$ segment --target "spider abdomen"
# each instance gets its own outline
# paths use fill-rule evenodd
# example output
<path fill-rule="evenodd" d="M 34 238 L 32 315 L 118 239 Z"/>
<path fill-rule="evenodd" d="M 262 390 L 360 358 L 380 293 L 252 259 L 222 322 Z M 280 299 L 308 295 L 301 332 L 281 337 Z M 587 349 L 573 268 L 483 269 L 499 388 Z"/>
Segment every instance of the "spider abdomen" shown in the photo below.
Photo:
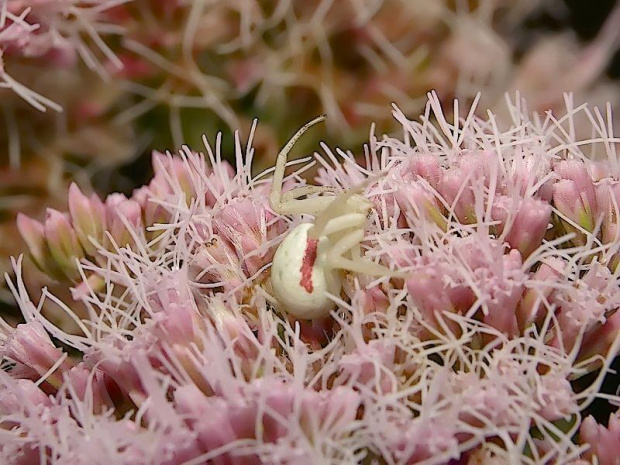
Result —
<path fill-rule="evenodd" d="M 327 316 L 335 306 L 335 304 L 326 294 L 339 295 L 342 285 L 339 273 L 328 266 L 327 261 L 327 252 L 330 247 L 329 239 L 323 236 L 318 239 L 308 239 L 308 230 L 312 227 L 312 223 L 302 223 L 289 232 L 278 248 L 274 256 L 271 271 L 271 282 L 276 299 L 284 306 L 284 310 L 297 318 L 306 319 L 313 319 Z"/>

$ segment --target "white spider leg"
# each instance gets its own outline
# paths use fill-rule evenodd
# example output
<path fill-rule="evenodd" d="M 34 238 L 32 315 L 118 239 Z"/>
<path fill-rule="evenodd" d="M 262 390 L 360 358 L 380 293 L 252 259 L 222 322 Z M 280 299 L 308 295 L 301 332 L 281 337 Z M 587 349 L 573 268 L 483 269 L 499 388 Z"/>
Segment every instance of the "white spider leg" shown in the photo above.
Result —
<path fill-rule="evenodd" d="M 346 229 L 363 229 L 366 222 L 366 215 L 362 213 L 351 213 L 333 218 L 327 222 L 321 234 L 325 236 L 339 232 L 340 232 Z"/>
<path fill-rule="evenodd" d="M 281 194 L 281 202 L 284 203 L 291 200 L 296 200 L 303 196 L 312 194 L 317 193 L 330 193 L 337 194 L 337 189 L 333 187 L 329 186 L 299 186 Z"/>
<path fill-rule="evenodd" d="M 331 248 L 328 252 L 327 263 L 331 268 L 342 269 L 366 275 L 373 276 L 405 277 L 405 273 L 394 271 L 384 266 L 362 258 L 354 260 L 343 257 L 345 253 L 361 243 L 364 237 L 364 230 L 355 230 L 342 238 L 335 244 Z"/>
<path fill-rule="evenodd" d="M 299 138 L 312 126 L 324 120 L 326 118 L 325 114 L 318 117 L 307 123 L 297 131 L 277 155 L 269 201 L 271 208 L 276 212 L 280 214 L 286 214 L 286 208 L 283 204 L 282 199 L 282 187 L 288 154 Z M 304 202 L 307 200 L 315 200 L 313 199 L 298 200 L 294 203 L 300 202 Z"/>
<path fill-rule="evenodd" d="M 308 232 L 308 237 L 312 239 L 317 239 L 325 234 L 323 232 L 328 222 L 350 211 L 357 213 L 362 212 L 367 212 L 370 208 L 372 204 L 362 197 L 358 195 L 352 190 L 348 190 L 333 198 L 331 203 L 327 205 L 324 210 L 319 213 L 315 218 L 313 227 Z M 351 199 L 357 199 L 352 202 Z"/>
<path fill-rule="evenodd" d="M 325 186 L 300 186 L 283 193 L 281 196 L 279 211 L 276 213 L 283 214 L 302 214 L 302 213 L 315 215 L 326 209 L 334 200 L 337 196 L 323 197 L 316 197 L 308 199 L 299 199 L 299 197 L 316 193 L 338 193 L 336 188 Z"/>
<path fill-rule="evenodd" d="M 366 215 L 362 213 L 349 213 L 329 220 L 325 226 L 321 234 L 325 236 L 329 236 L 343 231 L 347 229 L 358 229 L 363 230 L 367 219 Z M 356 261 L 361 259 L 361 246 L 359 242 L 351 247 L 350 251 L 352 260 Z M 339 236 L 336 236 L 336 241 Z"/>
<path fill-rule="evenodd" d="M 331 196 L 329 197 L 316 197 L 308 199 L 295 199 L 280 203 L 275 209 L 272 205 L 272 208 L 275 212 L 281 215 L 300 214 L 305 214 L 316 215 L 329 207 L 336 197 Z"/>

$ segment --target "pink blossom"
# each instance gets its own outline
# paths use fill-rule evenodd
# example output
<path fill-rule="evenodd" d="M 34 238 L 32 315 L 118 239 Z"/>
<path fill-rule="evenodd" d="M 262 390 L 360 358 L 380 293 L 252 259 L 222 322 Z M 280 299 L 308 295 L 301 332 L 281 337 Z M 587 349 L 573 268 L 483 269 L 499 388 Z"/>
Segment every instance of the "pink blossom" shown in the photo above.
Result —
<path fill-rule="evenodd" d="M 103 200 L 83 195 L 76 186 L 70 187 L 70 213 L 52 212 L 44 225 L 21 216 L 20 227 L 33 255 L 49 274 L 54 268 L 77 302 L 66 302 L 44 289 L 39 305 L 27 293 L 20 259 L 14 261 L 15 278 L 8 282 L 28 322 L 15 330 L 0 320 L 5 371 L 0 375 L 0 407 L 6 415 L 0 440 L 0 459 L 26 463 L 44 454 L 57 463 L 82 462 L 95 455 L 104 463 L 367 463 L 379 462 L 440 464 L 480 460 L 502 463 L 571 463 L 604 446 L 608 436 L 582 417 L 584 407 L 600 396 L 599 387 L 618 348 L 618 278 L 613 261 L 618 252 L 609 233 L 617 226 L 613 188 L 618 173 L 592 175 L 586 146 L 605 146 L 611 161 L 614 137 L 580 140 L 565 129 L 580 112 L 597 122 L 587 108 L 572 108 L 561 125 L 551 115 L 530 117 L 521 104 L 510 103 L 514 124 L 506 129 L 471 112 L 458 122 L 446 119 L 437 96 L 431 94 L 427 114 L 414 122 L 395 109 L 406 139 L 372 139 L 361 165 L 351 152 L 338 151 L 315 157 L 322 165 L 316 181 L 324 187 L 305 196 L 338 196 L 352 188 L 373 205 L 355 228 L 356 245 L 328 249 L 361 266 L 335 270 L 343 289 L 329 297 L 334 309 L 318 318 L 300 321 L 274 295 L 270 268 L 273 252 L 296 224 L 314 221 L 311 214 L 278 215 L 267 206 L 271 173 L 251 174 L 252 148 L 235 139 L 236 170 L 222 162 L 221 138 L 205 157 L 185 147 L 179 156 L 155 154 L 153 182 L 128 197 L 116 193 Z M 50 302 L 76 324 L 72 334 L 40 308 Z M 596 210 L 594 228 L 586 229 L 570 216 Z M 285 189 L 310 185 L 298 177 L 306 164 L 286 180 Z M 369 262 L 387 267 L 375 276 L 365 275 Z M 54 346 L 56 339 L 68 348 L 66 353 Z M 585 388 L 578 391 L 573 381 L 579 377 Z M 570 187 L 571 196 L 561 196 L 562 186 Z M 575 440 L 580 427 L 584 441 Z"/>
<path fill-rule="evenodd" d="M 54 346 L 49 336 L 41 324 L 37 320 L 27 323 L 18 325 L 16 329 L 10 334 L 2 349 L 3 357 L 6 357 L 32 371 L 37 375 L 42 377 L 55 387 L 59 387 L 63 380 L 63 373 L 71 368 L 73 364 L 62 351 Z M 18 368 L 15 373 L 19 372 Z"/>
<path fill-rule="evenodd" d="M 591 461 L 595 456 L 599 464 L 604 465 L 611 465 L 616 463 L 620 449 L 620 415 L 617 413 L 612 413 L 609 418 L 608 426 L 597 424 L 594 418 L 590 416 L 584 419 L 579 431 L 580 435 L 580 441 L 584 444 L 589 444 L 590 448 L 584 456 Z"/>
<path fill-rule="evenodd" d="M 506 241 L 513 249 L 517 249 L 525 259 L 540 246 L 547 231 L 551 218 L 552 208 L 549 203 L 535 198 L 527 198 L 520 200 L 514 200 L 508 196 L 497 197 L 494 207 L 493 219 L 500 221 L 498 228 L 498 233 L 503 235 Z"/>
<path fill-rule="evenodd" d="M 517 317 L 520 326 L 523 330 L 533 323 L 540 324 L 544 318 L 551 296 L 556 289 L 558 284 L 562 281 L 562 274 L 566 267 L 566 263 L 558 258 L 552 257 L 546 261 L 542 262 L 536 271 L 532 273 L 526 283 L 526 289 L 517 310 Z"/>
<path fill-rule="evenodd" d="M 140 206 L 135 200 L 129 199 L 122 194 L 113 194 L 108 196 L 105 202 L 106 214 L 106 225 L 111 238 L 118 247 L 122 247 L 134 243 L 134 239 L 131 235 L 143 231 L 141 210 Z"/>
<path fill-rule="evenodd" d="M 557 305 L 559 332 L 562 342 L 568 349 L 572 348 L 578 336 L 586 334 L 598 325 L 606 323 L 606 318 L 615 312 L 620 305 L 620 296 L 617 292 L 617 283 L 615 278 L 607 268 L 595 262 L 579 281 L 572 287 L 556 291 L 553 295 L 551 301 Z M 554 343 L 560 343 L 557 339 Z"/>
<path fill-rule="evenodd" d="M 68 199 L 68 203 L 72 226 L 75 230 L 77 236 L 82 247 L 86 253 L 92 256 L 96 251 L 96 247 L 91 240 L 98 244 L 104 244 L 104 232 L 106 229 L 106 218 L 105 207 L 102 201 L 94 194 L 87 198 L 75 183 L 72 183 L 69 189 Z"/>
<path fill-rule="evenodd" d="M 482 320 L 494 327 L 510 334 L 517 333 L 516 307 L 522 295 L 525 277 L 523 273 L 520 253 L 514 249 L 505 255 L 498 243 L 483 239 L 472 238 L 457 239 L 448 247 L 431 255 L 416 266 L 416 270 L 407 281 L 407 289 L 422 312 L 438 327 L 442 327 L 436 319 L 441 317 L 442 312 L 453 312 L 473 316 L 480 310 Z"/>
<path fill-rule="evenodd" d="M 240 199 L 237 201 L 223 206 L 215 215 L 213 220 L 214 232 L 234 247 L 242 267 L 247 277 L 254 276 L 264 265 L 269 262 L 275 250 L 271 247 L 270 240 L 277 236 L 279 227 L 275 224 L 275 216 L 264 207 L 258 205 L 250 199 Z M 272 231 L 270 235 L 267 231 Z"/>
<path fill-rule="evenodd" d="M 69 279 L 73 280 L 77 279 L 76 262 L 83 258 L 84 253 L 77 236 L 69 220 L 69 216 L 53 209 L 48 209 L 46 213 L 46 219 L 44 225 L 44 232 L 50 255 L 61 270 Z"/>
<path fill-rule="evenodd" d="M 341 373 L 340 378 L 340 382 L 355 386 L 358 385 L 364 385 L 373 389 L 380 393 L 388 393 L 393 392 L 396 388 L 396 382 L 391 373 L 394 368 L 394 363 L 396 347 L 387 341 L 373 340 L 356 348 L 350 353 L 343 356 L 338 363 Z"/>
<path fill-rule="evenodd" d="M 42 269 L 46 269 L 46 263 L 47 245 L 45 241 L 45 232 L 43 224 L 21 213 L 19 213 L 17 217 L 17 227 L 28 248 L 30 256 L 38 268 Z"/>

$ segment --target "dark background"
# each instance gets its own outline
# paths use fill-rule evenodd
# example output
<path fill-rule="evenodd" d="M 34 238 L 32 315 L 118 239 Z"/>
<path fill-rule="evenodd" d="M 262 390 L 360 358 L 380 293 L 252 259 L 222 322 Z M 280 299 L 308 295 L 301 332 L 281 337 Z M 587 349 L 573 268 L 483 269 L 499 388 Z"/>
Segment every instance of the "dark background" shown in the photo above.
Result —
<path fill-rule="evenodd" d="M 567 7 L 567 14 L 560 18 L 555 17 L 545 12 L 538 12 L 532 15 L 526 23 L 526 28 L 529 28 L 533 33 L 551 30 L 553 31 L 572 30 L 576 32 L 580 39 L 587 41 L 594 38 L 594 37 L 617 2 L 616 0 L 563 0 Z M 608 75 L 615 79 L 620 78 L 620 53 L 617 52 L 608 70 Z"/>

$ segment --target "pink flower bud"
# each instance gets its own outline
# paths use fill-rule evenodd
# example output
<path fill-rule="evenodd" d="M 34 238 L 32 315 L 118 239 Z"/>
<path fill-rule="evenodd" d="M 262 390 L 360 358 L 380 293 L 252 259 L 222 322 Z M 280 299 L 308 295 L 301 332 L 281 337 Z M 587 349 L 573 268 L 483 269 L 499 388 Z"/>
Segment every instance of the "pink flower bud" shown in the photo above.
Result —
<path fill-rule="evenodd" d="M 429 417 L 414 418 L 408 417 L 393 419 L 376 433 L 382 446 L 391 459 L 392 463 L 412 464 L 426 461 L 440 454 L 444 455 L 446 451 L 454 450 L 458 444 L 456 422 L 445 416 Z"/>
<path fill-rule="evenodd" d="M 79 188 L 76 183 L 72 183 L 69 189 L 68 203 L 72 223 L 80 243 L 87 254 L 93 256 L 97 250 L 89 238 L 91 238 L 99 244 L 104 244 L 104 232 L 106 225 L 105 207 L 102 201 L 94 194 L 89 198 L 84 195 Z"/>
<path fill-rule="evenodd" d="M 404 214 L 407 221 L 413 226 L 418 222 L 422 220 L 429 220 L 434 221 L 439 227 L 445 228 L 446 220 L 441 211 L 434 196 L 418 183 L 400 183 L 397 187 L 396 191 L 393 195 L 401 210 Z"/>
<path fill-rule="evenodd" d="M 503 195 L 498 195 L 494 197 L 491 210 L 491 217 L 494 222 L 498 223 L 492 227 L 498 236 L 503 233 L 508 222 L 514 213 L 515 209 L 516 199 Z"/>
<path fill-rule="evenodd" d="M 265 208 L 256 204 L 252 199 L 242 198 L 226 205 L 215 215 L 213 222 L 215 232 L 225 239 L 234 246 L 235 250 L 247 277 L 253 276 L 262 266 L 269 262 L 275 249 L 269 245 L 269 240 L 277 234 L 278 228 L 274 225 L 270 226 L 270 235 L 267 226 L 275 216 Z"/>
<path fill-rule="evenodd" d="M 103 276 L 96 274 L 92 274 L 85 280 L 80 282 L 75 286 L 71 288 L 71 295 L 73 299 L 77 301 L 82 300 L 89 297 L 91 292 L 99 292 L 105 289 L 106 285 L 106 280 Z"/>
<path fill-rule="evenodd" d="M 135 190 L 132 195 L 132 200 L 136 201 L 140 206 L 143 213 L 144 224 L 147 228 L 157 224 L 169 224 L 171 217 L 171 213 L 159 202 L 167 200 L 170 195 L 167 191 L 163 193 L 158 192 L 158 184 L 155 179 L 148 186 L 144 186 Z M 150 239 L 159 236 L 163 231 L 156 229 L 152 231 L 144 231 Z"/>
<path fill-rule="evenodd" d="M 71 386 L 71 394 L 76 396 L 81 400 L 87 399 L 91 402 L 94 413 L 100 413 L 107 408 L 112 408 L 114 404 L 106 387 L 103 373 L 97 370 L 93 373 L 92 369 L 82 362 L 81 362 L 66 372 L 65 377 L 65 386 Z"/>
<path fill-rule="evenodd" d="M 489 314 L 483 314 L 483 321 L 507 335 L 513 336 L 519 334 L 516 313 L 516 309 L 523 292 L 523 284 L 525 277 L 521 271 L 522 265 L 521 255 L 518 250 L 512 249 L 509 253 L 502 256 L 501 263 L 497 263 L 497 267 L 491 273 L 485 272 L 485 283 L 488 288 L 482 288 L 484 292 L 483 302 Z"/>
<path fill-rule="evenodd" d="M 580 195 L 582 206 L 590 215 L 594 215 L 597 210 L 597 206 L 595 188 L 592 179 L 584 162 L 579 160 L 564 160 L 559 162 L 554 166 L 554 170 L 562 179 L 572 181 Z"/>
<path fill-rule="evenodd" d="M 573 181 L 564 179 L 554 184 L 554 193 L 553 198 L 554 204 L 559 211 L 571 220 L 588 231 L 594 230 L 594 218 L 589 209 L 587 209 L 582 200 L 581 192 L 579 191 L 577 186 Z"/>
<path fill-rule="evenodd" d="M 509 166 L 509 184 L 517 188 L 517 192 L 521 197 L 526 198 L 532 195 L 541 200 L 548 202 L 552 199 L 553 182 L 556 181 L 549 175 L 550 169 L 550 160 L 536 153 L 525 151 L 514 157 Z"/>
<path fill-rule="evenodd" d="M 558 347 L 560 335 L 563 346 L 569 350 L 573 347 L 581 333 L 591 343 L 589 334 L 601 325 L 606 326 L 608 317 L 616 314 L 620 304 L 620 295 L 616 278 L 607 267 L 598 263 L 594 263 L 581 279 L 575 283 L 573 287 L 558 289 L 553 295 L 552 301 L 557 307 L 558 336 L 550 341 L 549 344 Z M 609 338 L 605 337 L 596 343 L 599 348 L 610 343 Z M 585 340 L 581 345 L 587 350 Z M 613 321 L 610 327 L 614 326 Z"/>
<path fill-rule="evenodd" d="M 45 264 L 46 260 L 46 254 L 48 250 L 45 238 L 44 226 L 39 222 L 21 213 L 18 213 L 17 218 L 17 227 L 29 250 L 30 255 L 33 261 L 38 268 L 45 272 L 46 268 Z"/>
<path fill-rule="evenodd" d="M 224 160 L 211 167 L 212 171 L 209 175 L 204 191 L 206 206 L 214 206 L 218 203 L 220 198 L 223 193 L 230 189 L 230 187 L 236 175 L 236 170 L 228 161 Z"/>
<path fill-rule="evenodd" d="M 153 313 L 151 317 L 154 323 L 153 334 L 170 344 L 178 344 L 187 345 L 198 340 L 197 335 L 204 332 L 204 324 L 198 313 L 194 297 L 189 289 L 185 270 L 180 270 L 149 284 L 150 290 L 148 299 Z"/>
<path fill-rule="evenodd" d="M 375 286 L 369 289 L 363 289 L 358 292 L 362 292 L 362 298 L 361 303 L 365 313 L 377 312 L 381 313 L 385 313 L 389 307 L 390 301 L 384 291 L 379 286 Z"/>
<path fill-rule="evenodd" d="M 600 354 L 606 354 L 620 333 L 620 311 L 616 311 L 607 317 L 605 322 L 601 325 L 596 326 L 586 333 L 581 344 L 578 360 L 588 360 L 595 356 L 600 356 Z"/>
<path fill-rule="evenodd" d="M 170 193 L 179 194 L 183 194 L 186 205 L 189 205 L 190 199 L 196 198 L 196 189 L 192 178 L 192 174 L 189 170 L 189 164 L 180 157 L 168 154 L 164 154 L 154 151 L 153 156 L 154 177 L 151 184 L 162 184 L 155 190 L 160 196 L 164 189 Z M 197 159 L 197 155 L 191 154 Z"/>
<path fill-rule="evenodd" d="M 46 240 L 52 257 L 64 274 L 71 280 L 77 280 L 79 276 L 77 269 L 76 261 L 84 257 L 84 252 L 78 240 L 76 233 L 71 225 L 67 215 L 53 209 L 47 209 L 44 227 Z"/>
<path fill-rule="evenodd" d="M 540 407 L 539 414 L 548 421 L 554 421 L 569 417 L 571 415 L 578 414 L 580 410 L 570 383 L 564 376 L 554 372 L 550 372 L 540 376 L 536 392 L 537 396 L 537 402 Z"/>
<path fill-rule="evenodd" d="M 445 172 L 441 185 L 440 193 L 454 211 L 457 218 L 461 223 L 470 224 L 476 221 L 474 208 L 475 202 L 474 193 L 469 182 L 466 183 L 466 174 L 462 169 L 455 168 Z"/>
<path fill-rule="evenodd" d="M 29 379 L 20 379 L 10 378 L 8 374 L 3 374 L 2 385 L 0 385 L 0 416 L 3 430 L 19 429 L 22 423 L 20 420 L 24 418 L 35 418 L 45 411 L 45 407 L 51 406 L 52 402 L 51 398 L 33 381 Z M 26 453 L 27 447 L 22 446 L 19 455 L 22 461 L 15 461 L 20 464 L 36 463 L 38 458 Z M 7 453 L 5 447 L 10 446 L 10 441 L 4 440 L 3 452 Z"/>
<path fill-rule="evenodd" d="M 7 386 L 3 386 L 0 390 L 0 415 L 8 415 L 27 408 L 32 405 L 40 405 L 49 406 L 51 403 L 50 399 L 34 381 L 26 379 L 15 379 L 11 381 L 12 389 Z"/>
<path fill-rule="evenodd" d="M 544 317 L 546 308 L 545 304 L 556 287 L 556 285 L 560 280 L 567 264 L 563 260 L 553 257 L 540 264 L 539 268 L 531 275 L 526 284 L 526 289 L 517 310 L 517 318 L 519 323 L 519 327 L 524 331 L 531 323 L 540 323 Z"/>
<path fill-rule="evenodd" d="M 605 244 L 611 243 L 620 239 L 619 229 L 620 203 L 620 183 L 605 179 L 598 184 L 596 189 L 597 201 L 600 211 L 603 216 L 602 229 L 602 239 Z"/>
<path fill-rule="evenodd" d="M 193 274 L 198 282 L 219 287 L 225 292 L 229 292 L 234 291 L 241 292 L 245 278 L 236 253 L 230 244 L 225 240 L 214 237 L 199 247 L 194 255 L 191 265 Z"/>
<path fill-rule="evenodd" d="M 427 266 L 422 270 L 414 272 L 410 278 L 406 280 L 406 288 L 414 303 L 425 321 L 440 332 L 444 332 L 443 328 L 447 325 L 454 334 L 461 334 L 458 325 L 444 316 L 444 312 L 453 312 L 466 311 L 473 303 L 475 298 L 469 289 L 459 286 L 446 286 L 442 280 L 443 271 L 439 267 Z M 427 330 L 422 330 L 420 336 L 425 338 L 430 336 Z"/>
<path fill-rule="evenodd" d="M 131 357 L 131 351 L 126 351 L 126 353 L 119 353 L 117 349 L 110 346 L 104 346 L 103 349 L 92 350 L 84 356 L 84 362 L 91 366 L 96 366 L 107 379 L 114 380 L 109 384 L 115 388 L 110 394 L 113 401 L 117 403 L 122 399 L 127 397 L 138 404 L 148 396 L 141 382 L 138 372 L 130 359 Z M 75 373 L 74 377 L 79 377 L 79 373 Z M 129 348 L 138 352 L 140 349 Z M 108 383 L 106 382 L 106 390 L 108 390 Z"/>
<path fill-rule="evenodd" d="M 188 385 L 177 388 L 174 393 L 174 399 L 177 410 L 181 413 L 186 415 L 191 428 L 197 433 L 198 439 L 206 451 L 212 450 L 243 438 L 251 438 L 255 436 L 256 414 L 256 407 L 249 405 L 242 397 L 236 402 L 231 402 L 219 397 L 207 397 L 194 385 Z M 252 463 L 238 458 L 240 464 L 247 463 Z M 229 463 L 231 462 L 221 459 L 218 463 Z"/>
<path fill-rule="evenodd" d="M 404 162 L 397 169 L 405 180 L 409 179 L 408 174 L 413 174 L 411 178 L 413 181 L 417 177 L 424 178 L 435 190 L 439 189 L 443 178 L 443 170 L 436 156 L 430 155 L 424 155 L 422 154 L 411 158 Z"/>
<path fill-rule="evenodd" d="M 127 199 L 123 194 L 113 194 L 108 196 L 105 203 L 106 211 L 106 223 L 110 234 L 119 247 L 133 244 L 134 241 L 128 227 L 132 229 L 133 233 L 139 236 L 143 234 L 143 230 L 140 205 L 134 200 Z"/>
<path fill-rule="evenodd" d="M 9 335 L 4 347 L 4 356 L 33 370 L 40 376 L 46 374 L 63 356 L 63 352 L 54 346 L 50 338 L 40 322 L 33 321 L 28 323 L 18 325 L 14 331 Z M 74 365 L 67 357 L 55 371 L 48 375 L 46 381 L 56 387 L 61 386 L 63 379 L 63 373 L 69 370 Z"/>
<path fill-rule="evenodd" d="M 579 430 L 579 442 L 583 444 L 590 444 L 590 449 L 585 452 L 584 457 L 591 461 L 596 457 L 598 465 L 616 465 L 618 457 L 620 456 L 620 413 L 617 412 L 610 414 L 608 426 L 597 424 L 595 419 L 589 415 L 582 423 Z"/>
<path fill-rule="evenodd" d="M 521 253 L 522 257 L 526 258 L 541 245 L 550 221 L 552 209 L 550 204 L 544 201 L 533 198 L 526 198 L 520 202 L 517 213 L 506 237 L 506 240 L 513 249 L 517 249 Z"/>
<path fill-rule="evenodd" d="M 582 161 L 571 160 L 558 162 L 553 169 L 560 175 L 561 179 L 554 184 L 554 188 L 553 199 L 555 207 L 564 215 L 587 231 L 591 232 L 593 231 L 600 213 L 598 208 L 595 187 L 585 165 Z M 573 229 L 576 229 L 569 224 L 565 224 L 566 229 L 577 233 L 576 243 L 584 243 L 583 235 Z"/>
<path fill-rule="evenodd" d="M 384 340 L 373 340 L 366 344 L 361 344 L 354 349 L 351 353 L 343 355 L 338 364 L 340 371 L 340 375 L 338 381 L 351 386 L 364 386 L 373 390 L 379 394 L 386 394 L 396 392 L 397 386 L 394 377 L 388 375 L 394 367 L 396 346 L 388 341 Z"/>

